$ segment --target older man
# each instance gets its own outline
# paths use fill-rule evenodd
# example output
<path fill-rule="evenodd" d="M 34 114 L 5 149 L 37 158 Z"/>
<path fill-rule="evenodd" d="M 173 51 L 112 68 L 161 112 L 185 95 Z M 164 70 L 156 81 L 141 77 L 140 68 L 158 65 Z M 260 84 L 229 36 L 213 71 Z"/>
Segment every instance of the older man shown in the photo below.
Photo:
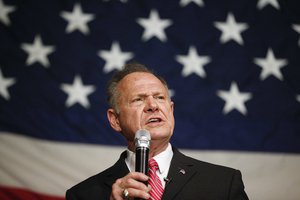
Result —
<path fill-rule="evenodd" d="M 174 104 L 169 97 L 167 84 L 164 79 L 156 75 L 146 67 L 140 64 L 128 64 L 123 69 L 114 74 L 108 85 L 107 94 L 110 107 L 107 111 L 107 117 L 112 128 L 123 135 L 126 140 L 128 145 L 128 149 L 122 153 L 119 159 L 113 166 L 98 174 L 78 184 L 67 191 L 66 196 L 67 200 L 80 200 L 113 199 L 117 200 L 138 198 L 147 199 L 152 199 L 211 200 L 246 200 L 248 198 L 244 190 L 244 186 L 241 177 L 241 173 L 237 170 L 200 161 L 186 156 L 181 153 L 175 148 L 169 142 L 173 132 L 175 122 L 173 113 L 174 109 Z M 155 171 L 149 177 L 144 174 L 135 171 L 135 148 L 134 141 L 135 133 L 142 129 L 149 130 L 151 137 L 151 142 L 149 155 L 150 163 L 155 163 L 156 169 L 151 171 Z M 147 181 L 152 184 L 145 185 Z"/>

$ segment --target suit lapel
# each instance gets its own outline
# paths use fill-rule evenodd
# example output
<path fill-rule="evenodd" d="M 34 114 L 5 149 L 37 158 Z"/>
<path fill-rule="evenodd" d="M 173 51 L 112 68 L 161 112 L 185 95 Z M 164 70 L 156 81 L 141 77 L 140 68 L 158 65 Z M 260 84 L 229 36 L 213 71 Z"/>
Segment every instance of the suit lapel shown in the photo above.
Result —
<path fill-rule="evenodd" d="M 121 155 L 118 161 L 110 168 L 108 173 L 106 177 L 105 183 L 111 188 L 111 187 L 116 180 L 117 179 L 123 177 L 130 172 L 125 162 L 125 159 L 127 155 L 126 151 L 124 151 Z"/>
<path fill-rule="evenodd" d="M 189 181 L 197 172 L 194 168 L 193 166 L 194 166 L 189 159 L 178 151 L 177 149 L 173 149 L 174 154 L 171 163 L 168 175 L 169 180 L 170 179 L 169 183 L 167 183 L 162 199 L 165 200 L 169 200 L 173 199 L 176 195 Z"/>
<path fill-rule="evenodd" d="M 184 155 L 174 148 L 173 150 L 174 154 L 171 163 L 168 175 L 168 178 L 171 180 L 167 184 L 165 188 L 162 200 L 170 200 L 174 198 L 181 190 L 192 178 L 197 172 L 193 164 L 190 159 Z M 108 171 L 105 182 L 110 189 L 114 182 L 119 178 L 124 176 L 130 172 L 125 162 L 126 155 L 127 155 L 125 150 L 121 155 L 119 159 Z"/>

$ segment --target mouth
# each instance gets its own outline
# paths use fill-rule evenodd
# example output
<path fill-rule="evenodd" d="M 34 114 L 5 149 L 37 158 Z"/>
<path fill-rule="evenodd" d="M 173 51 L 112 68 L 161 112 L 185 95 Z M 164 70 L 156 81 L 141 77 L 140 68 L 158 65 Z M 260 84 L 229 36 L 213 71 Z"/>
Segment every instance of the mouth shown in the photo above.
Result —
<path fill-rule="evenodd" d="M 146 123 L 148 125 L 154 124 L 152 125 L 159 123 L 163 121 L 160 117 L 152 117 L 148 119 Z"/>

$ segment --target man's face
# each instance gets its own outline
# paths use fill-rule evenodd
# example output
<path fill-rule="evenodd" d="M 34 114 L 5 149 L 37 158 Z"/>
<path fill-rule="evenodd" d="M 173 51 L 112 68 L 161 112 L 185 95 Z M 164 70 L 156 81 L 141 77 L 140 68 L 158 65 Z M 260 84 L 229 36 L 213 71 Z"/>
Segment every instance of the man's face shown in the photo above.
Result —
<path fill-rule="evenodd" d="M 173 132 L 174 127 L 173 104 L 169 98 L 167 89 L 160 80 L 150 73 L 139 72 L 135 72 L 124 77 L 119 83 L 117 88 L 120 94 L 118 101 L 119 112 L 118 119 L 120 129 L 119 131 L 125 136 L 128 141 L 133 141 L 136 131 L 140 129 L 145 129 L 150 132 L 152 141 L 158 140 L 162 142 L 168 142 Z"/>

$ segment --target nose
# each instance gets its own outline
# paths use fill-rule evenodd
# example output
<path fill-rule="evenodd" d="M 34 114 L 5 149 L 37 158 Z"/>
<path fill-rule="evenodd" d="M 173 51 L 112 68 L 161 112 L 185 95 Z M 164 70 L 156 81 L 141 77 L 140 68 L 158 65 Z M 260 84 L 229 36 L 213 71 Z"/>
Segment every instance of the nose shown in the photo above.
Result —
<path fill-rule="evenodd" d="M 147 99 L 145 107 L 145 112 L 154 112 L 158 110 L 158 105 L 155 99 L 151 96 L 150 95 Z"/>

